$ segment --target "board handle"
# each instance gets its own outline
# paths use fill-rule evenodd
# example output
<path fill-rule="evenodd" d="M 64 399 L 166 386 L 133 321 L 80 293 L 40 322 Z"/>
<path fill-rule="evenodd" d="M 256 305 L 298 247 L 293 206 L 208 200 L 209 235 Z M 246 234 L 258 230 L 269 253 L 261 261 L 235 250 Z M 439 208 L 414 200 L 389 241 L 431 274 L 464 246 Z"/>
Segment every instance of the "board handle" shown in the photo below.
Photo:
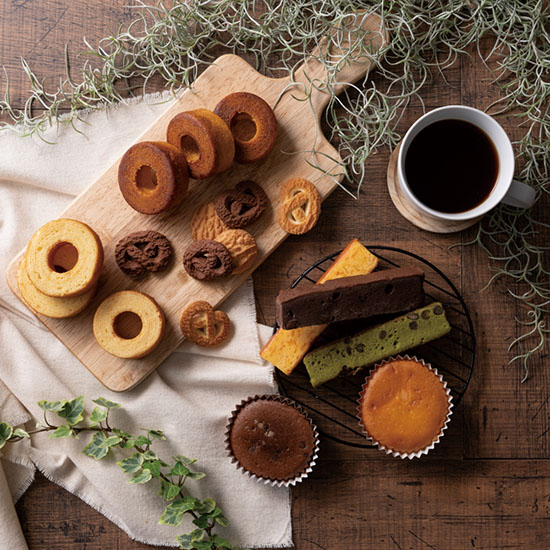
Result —
<path fill-rule="evenodd" d="M 301 92 L 305 99 L 309 94 L 312 107 L 319 117 L 330 99 L 333 93 L 338 94 L 350 84 L 364 77 L 375 65 L 373 59 L 367 56 L 358 59 L 353 62 L 346 61 L 342 48 L 332 47 L 326 56 L 327 62 L 332 67 L 337 66 L 338 70 L 334 75 L 333 84 L 327 90 L 327 67 L 317 59 L 320 50 L 326 52 L 329 42 L 325 37 L 313 54 L 294 73 L 293 84 L 302 91 L 296 94 L 294 85 L 292 93 L 298 97 Z M 352 30 L 359 25 L 365 32 L 363 40 L 369 44 L 371 51 L 375 53 L 385 46 L 388 41 L 388 36 L 383 24 L 382 18 L 377 14 L 359 11 L 355 14 L 350 14 L 350 24 L 353 20 L 353 27 L 350 27 L 350 36 L 346 43 L 353 44 L 357 39 L 357 31 Z"/>

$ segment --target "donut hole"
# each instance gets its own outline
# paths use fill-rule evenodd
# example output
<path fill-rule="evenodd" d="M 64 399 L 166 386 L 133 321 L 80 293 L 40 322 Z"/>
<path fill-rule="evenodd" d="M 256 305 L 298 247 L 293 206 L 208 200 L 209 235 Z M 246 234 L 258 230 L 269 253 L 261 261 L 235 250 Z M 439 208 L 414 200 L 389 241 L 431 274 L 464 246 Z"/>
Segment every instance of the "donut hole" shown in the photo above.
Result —
<path fill-rule="evenodd" d="M 133 339 L 139 335 L 143 326 L 141 318 L 136 313 L 129 311 L 125 311 L 116 316 L 113 323 L 113 329 L 117 336 L 124 339 Z"/>
<path fill-rule="evenodd" d="M 62 242 L 53 247 L 48 256 L 48 262 L 50 269 L 58 273 L 64 273 L 73 269 L 77 262 L 79 256 L 78 251 L 75 246 L 68 242 Z"/>
<path fill-rule="evenodd" d="M 200 158 L 200 150 L 198 145 L 196 141 L 192 137 L 188 135 L 184 135 L 181 139 L 180 143 L 180 147 L 186 158 L 188 163 L 197 162 Z"/>
<path fill-rule="evenodd" d="M 248 113 L 237 113 L 231 121 L 230 129 L 234 138 L 235 139 L 241 142 L 247 142 L 252 140 L 255 136 L 257 132 L 257 128 L 256 124 L 252 118 Z"/>
<path fill-rule="evenodd" d="M 147 165 L 142 165 L 138 170 L 136 174 L 136 185 L 138 189 L 142 192 L 147 193 L 151 192 L 157 188 L 158 182 L 156 173 L 151 167 Z"/>

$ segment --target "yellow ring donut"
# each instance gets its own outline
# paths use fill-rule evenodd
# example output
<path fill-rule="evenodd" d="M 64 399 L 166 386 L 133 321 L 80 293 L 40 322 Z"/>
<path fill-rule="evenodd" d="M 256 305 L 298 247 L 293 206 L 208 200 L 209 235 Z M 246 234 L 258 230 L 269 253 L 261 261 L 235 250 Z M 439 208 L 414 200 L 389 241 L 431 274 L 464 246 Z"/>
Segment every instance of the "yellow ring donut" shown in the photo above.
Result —
<path fill-rule="evenodd" d="M 153 298 L 137 291 L 125 290 L 111 295 L 100 304 L 94 316 L 93 323 L 93 330 L 96 340 L 103 349 L 114 356 L 127 359 L 134 359 L 142 357 L 152 352 L 160 342 L 164 332 L 165 322 L 163 312 Z M 140 331 L 134 338 L 125 338 L 116 333 L 117 318 L 121 315 L 128 312 L 139 316 L 142 325 Z"/>
<path fill-rule="evenodd" d="M 27 247 L 25 258 L 26 271 L 32 284 L 42 293 L 54 297 L 66 297 L 84 294 L 95 285 L 99 277 L 103 261 L 103 248 L 100 240 L 96 233 L 87 225 L 79 221 L 68 219 L 59 219 L 48 222 L 33 235 Z M 53 263 L 56 252 L 65 245 L 73 246 L 77 253 L 76 263 L 65 271 L 61 270 Z"/>
<path fill-rule="evenodd" d="M 23 259 L 18 266 L 17 279 L 18 287 L 21 295 L 27 305 L 36 313 L 52 318 L 59 319 L 73 317 L 85 309 L 92 300 L 96 290 L 95 286 L 84 294 L 78 296 L 62 298 L 49 296 L 42 293 L 33 285 L 29 278 L 25 268 L 25 263 Z"/>

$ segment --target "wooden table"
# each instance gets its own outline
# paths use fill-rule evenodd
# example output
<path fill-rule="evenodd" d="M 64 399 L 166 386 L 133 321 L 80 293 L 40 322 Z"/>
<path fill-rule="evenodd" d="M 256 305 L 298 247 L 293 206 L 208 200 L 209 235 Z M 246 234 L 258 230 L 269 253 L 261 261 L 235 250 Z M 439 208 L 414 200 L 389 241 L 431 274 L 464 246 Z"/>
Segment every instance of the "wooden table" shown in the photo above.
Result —
<path fill-rule="evenodd" d="M 368 175 L 360 200 L 354 201 L 338 190 L 325 202 L 320 223 L 307 235 L 289 238 L 254 275 L 259 322 L 273 323 L 274 299 L 280 287 L 285 287 L 312 261 L 336 250 L 356 236 L 369 243 L 399 246 L 425 256 L 448 274 L 461 291 L 472 312 L 479 345 L 473 380 L 442 442 L 426 459 L 411 461 L 389 459 L 376 450 L 359 450 L 324 441 L 320 462 L 308 480 L 292 491 L 294 540 L 298 550 L 353 548 L 460 550 L 465 549 L 545 549 L 550 547 L 550 376 L 547 350 L 532 361 L 530 379 L 522 385 L 519 366 L 509 366 L 508 345 L 519 332 L 514 320 L 519 307 L 507 294 L 507 283 L 498 283 L 485 292 L 480 291 L 490 275 L 486 254 L 477 247 L 448 247 L 472 239 L 473 229 L 457 235 L 441 236 L 420 231 L 401 218 L 389 200 L 385 179 L 389 151 L 381 151 L 369 160 Z M 86 2 L 82 0 L 11 0 L 0 4 L 0 63 L 6 66 L 11 79 L 12 100 L 17 107 L 24 102 L 27 86 L 18 62 L 22 55 L 39 75 L 55 79 L 64 69 L 64 43 L 69 43 L 73 52 L 82 48 L 82 35 L 93 43 L 132 18 L 127 0 Z M 71 494 L 39 477 L 19 502 L 17 509 L 30 549 L 132 549 L 153 548 L 132 541 L 112 523 Z M 447 83 L 438 75 L 422 92 L 427 109 L 458 102 L 483 109 L 498 96 L 498 90 L 490 84 L 487 72 L 475 55 L 471 58 L 463 57 L 446 73 Z M 413 101 L 400 126 L 403 132 L 422 113 L 420 104 Z M 515 121 L 499 118 L 513 140 L 522 134 Z M 537 208 L 538 215 L 550 221 L 549 201 Z M 548 243 L 548 234 L 539 237 Z"/>

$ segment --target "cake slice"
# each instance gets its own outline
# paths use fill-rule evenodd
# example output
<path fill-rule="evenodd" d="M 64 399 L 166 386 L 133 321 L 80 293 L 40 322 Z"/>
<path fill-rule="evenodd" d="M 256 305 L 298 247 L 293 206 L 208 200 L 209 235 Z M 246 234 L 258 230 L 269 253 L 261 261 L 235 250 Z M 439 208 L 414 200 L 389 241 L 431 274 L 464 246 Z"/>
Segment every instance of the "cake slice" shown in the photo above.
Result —
<path fill-rule="evenodd" d="M 437 301 L 429 305 L 397 318 L 369 328 L 349 337 L 342 338 L 308 353 L 304 358 L 304 363 L 308 372 L 312 386 L 316 387 L 344 373 L 353 374 L 359 369 L 373 364 L 383 359 L 410 349 L 445 335 L 450 332 L 451 328 L 445 314 L 442 304 Z"/>
<path fill-rule="evenodd" d="M 277 323 L 284 329 L 293 329 L 301 327 L 349 320 L 364 319 L 377 315 L 394 314 L 416 308 L 424 303 L 424 293 L 423 288 L 424 272 L 416 267 L 401 267 L 403 268 L 387 269 L 369 274 L 343 278 L 329 281 L 322 285 L 309 285 L 280 291 L 277 298 Z"/>
<path fill-rule="evenodd" d="M 260 352 L 261 357 L 267 360 L 286 374 L 290 374 L 300 362 L 315 340 L 325 329 L 329 325 L 321 324 L 290 330 L 279 329 Z M 373 271 L 378 264 L 378 258 L 368 251 L 358 240 L 354 239 L 346 247 L 319 280 L 316 284 L 322 284 L 327 281 L 339 278 L 367 274 Z"/>

